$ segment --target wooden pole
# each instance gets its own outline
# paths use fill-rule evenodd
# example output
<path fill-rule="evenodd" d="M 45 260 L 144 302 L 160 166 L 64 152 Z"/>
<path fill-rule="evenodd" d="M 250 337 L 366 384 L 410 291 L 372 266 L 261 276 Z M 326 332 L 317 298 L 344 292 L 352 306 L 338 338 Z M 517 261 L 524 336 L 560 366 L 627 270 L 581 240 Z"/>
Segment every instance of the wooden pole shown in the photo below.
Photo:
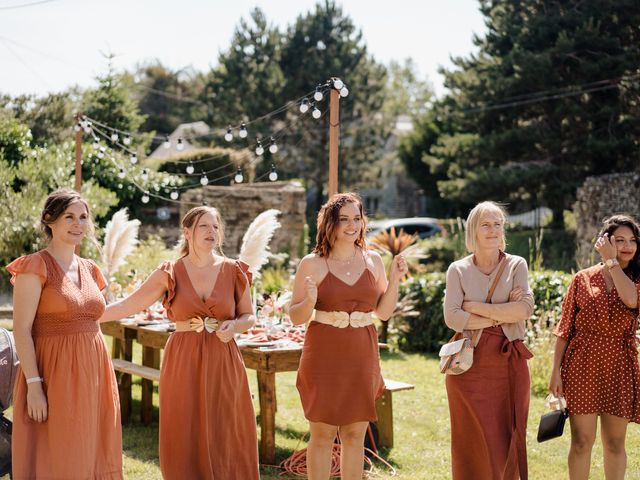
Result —
<path fill-rule="evenodd" d="M 338 192 L 338 167 L 340 124 L 339 102 L 340 96 L 339 92 L 334 88 L 330 88 L 330 121 L 329 156 L 329 177 L 328 192 L 329 198 Z"/>
<path fill-rule="evenodd" d="M 79 128 L 75 133 L 75 189 L 79 194 L 81 190 L 81 182 L 82 180 L 81 175 L 82 145 L 82 141 L 83 129 Z M 75 114 L 76 125 L 80 124 L 81 118 L 81 114 Z"/>

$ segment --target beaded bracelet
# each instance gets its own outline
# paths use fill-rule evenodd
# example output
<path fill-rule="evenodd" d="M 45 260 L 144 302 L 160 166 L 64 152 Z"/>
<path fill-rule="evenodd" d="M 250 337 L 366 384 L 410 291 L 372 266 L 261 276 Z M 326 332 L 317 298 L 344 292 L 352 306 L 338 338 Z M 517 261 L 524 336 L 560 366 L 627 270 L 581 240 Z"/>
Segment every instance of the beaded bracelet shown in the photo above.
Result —
<path fill-rule="evenodd" d="M 26 379 L 26 383 L 29 384 L 40 382 L 43 382 L 43 378 L 38 376 L 39 377 L 31 377 Z"/>

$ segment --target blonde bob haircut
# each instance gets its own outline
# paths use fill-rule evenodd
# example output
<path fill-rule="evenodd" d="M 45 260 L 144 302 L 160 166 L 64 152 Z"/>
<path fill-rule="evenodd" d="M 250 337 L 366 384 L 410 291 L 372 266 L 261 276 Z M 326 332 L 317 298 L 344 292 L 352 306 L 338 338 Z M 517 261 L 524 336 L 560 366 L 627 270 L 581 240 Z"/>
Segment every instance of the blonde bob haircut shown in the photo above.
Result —
<path fill-rule="evenodd" d="M 496 214 L 501 218 L 503 226 L 506 222 L 506 211 L 502 205 L 492 201 L 485 201 L 476 205 L 470 212 L 466 220 L 465 233 L 465 241 L 467 250 L 471 253 L 475 252 L 477 248 L 477 235 L 482 218 L 484 216 L 491 213 Z M 506 246 L 506 239 L 503 227 L 502 233 L 502 237 L 500 245 L 500 250 L 505 252 Z"/>

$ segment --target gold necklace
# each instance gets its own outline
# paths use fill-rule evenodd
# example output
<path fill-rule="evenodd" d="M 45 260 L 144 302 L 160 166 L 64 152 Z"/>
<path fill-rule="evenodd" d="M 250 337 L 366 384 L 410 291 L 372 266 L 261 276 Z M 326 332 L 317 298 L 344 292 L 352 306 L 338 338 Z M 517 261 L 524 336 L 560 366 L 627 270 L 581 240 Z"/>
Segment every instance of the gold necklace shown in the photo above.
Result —
<path fill-rule="evenodd" d="M 350 258 L 346 259 L 338 259 L 334 257 L 330 257 L 332 261 L 347 265 L 346 266 L 346 268 L 350 269 L 351 267 L 350 266 L 351 262 L 355 259 L 357 251 L 358 250 L 354 248 L 354 252 L 352 256 Z M 351 271 L 346 271 L 348 272 L 345 272 L 347 276 L 351 276 Z"/>

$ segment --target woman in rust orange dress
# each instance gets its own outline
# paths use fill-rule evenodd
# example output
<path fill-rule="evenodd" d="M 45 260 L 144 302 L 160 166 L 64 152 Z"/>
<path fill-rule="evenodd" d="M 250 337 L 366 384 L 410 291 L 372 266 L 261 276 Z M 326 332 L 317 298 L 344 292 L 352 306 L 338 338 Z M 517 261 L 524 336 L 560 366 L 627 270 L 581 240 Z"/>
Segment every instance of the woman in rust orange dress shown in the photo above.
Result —
<path fill-rule="evenodd" d="M 164 351 L 160 381 L 160 465 L 163 477 L 167 480 L 198 479 L 257 480 L 259 476 L 255 415 L 242 356 L 234 340 L 234 334 L 246 331 L 255 322 L 249 292 L 248 265 L 222 256 L 223 228 L 218 210 L 210 207 L 196 207 L 187 212 L 182 221 L 183 235 L 180 260 L 162 264 L 137 291 L 122 301 L 109 305 L 101 321 L 108 321 L 128 316 L 149 306 L 161 296 L 170 319 L 176 322 L 176 332 L 171 335 Z"/>
<path fill-rule="evenodd" d="M 578 272 L 573 279 L 562 308 L 562 317 L 554 333 L 557 335 L 553 368 L 549 388 L 557 396 L 564 395 L 570 415 L 571 443 L 568 460 L 570 479 L 587 479 L 590 473 L 591 453 L 597 431 L 597 417 L 600 416 L 605 476 L 609 480 L 624 478 L 626 467 L 625 437 L 629 422 L 640 423 L 640 377 L 636 333 L 638 326 L 638 297 L 640 289 L 640 227 L 631 217 L 616 215 L 606 220 L 594 247 L 601 256 L 603 262 Z"/>
<path fill-rule="evenodd" d="M 457 480 L 526 480 L 528 476 L 526 444 L 526 432 L 530 393 L 530 380 L 527 360 L 532 356 L 524 344 L 525 321 L 533 312 L 533 296 L 528 284 L 528 271 L 526 261 L 522 258 L 505 252 L 506 243 L 504 231 L 506 213 L 500 205 L 488 201 L 477 204 L 470 212 L 466 224 L 465 237 L 467 250 L 472 254 L 452 263 L 447 272 L 444 312 L 445 323 L 453 330 L 470 334 L 475 342 L 473 364 L 469 370 L 459 375 L 447 375 L 445 380 L 451 420 L 452 479 Z M 494 282 L 495 287 L 490 298 L 486 299 Z"/>
<path fill-rule="evenodd" d="M 317 243 L 313 252 L 301 261 L 296 274 L 290 312 L 293 323 L 302 324 L 310 319 L 315 308 L 315 316 L 308 326 L 298 373 L 297 384 L 306 418 L 309 419 L 311 436 L 307 451 L 307 467 L 310 480 L 324 480 L 329 478 L 333 443 L 338 431 L 341 443 L 341 476 L 345 479 L 362 479 L 364 452 L 363 444 L 368 422 L 376 420 L 375 400 L 383 393 L 384 383 L 380 372 L 377 331 L 371 320 L 372 313 L 384 321 L 390 317 L 396 305 L 399 282 L 407 270 L 405 260 L 400 255 L 394 259 L 388 284 L 382 260 L 378 254 L 367 251 L 365 243 L 366 219 L 360 198 L 352 193 L 334 195 L 319 211 L 317 225 Z"/>
<path fill-rule="evenodd" d="M 14 479 L 122 479 L 122 452 L 119 402 L 115 377 L 108 352 L 97 322 L 106 307 L 101 291 L 106 283 L 100 270 L 94 262 L 76 256 L 73 251 L 86 234 L 94 234 L 88 205 L 76 191 L 58 190 L 47 198 L 41 217 L 41 225 L 49 245 L 39 252 L 21 257 L 7 266 L 14 284 L 14 331 L 17 350 L 21 362 L 14 393 L 12 460 Z"/>

